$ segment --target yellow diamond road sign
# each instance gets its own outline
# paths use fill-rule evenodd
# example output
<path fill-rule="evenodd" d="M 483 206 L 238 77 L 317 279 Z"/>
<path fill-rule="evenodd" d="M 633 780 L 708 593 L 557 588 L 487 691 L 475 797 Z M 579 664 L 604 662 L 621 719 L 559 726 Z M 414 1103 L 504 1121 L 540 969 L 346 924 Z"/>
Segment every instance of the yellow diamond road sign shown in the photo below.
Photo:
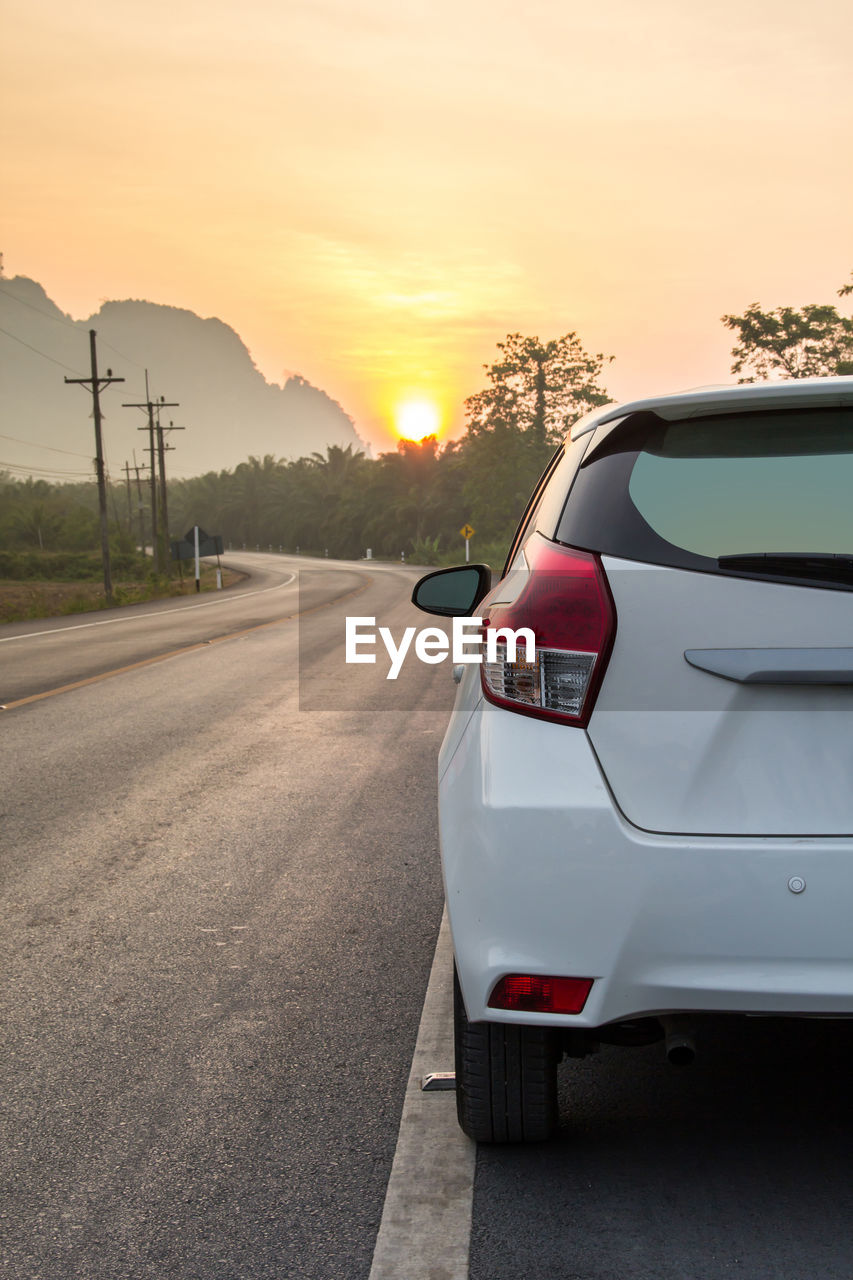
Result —
<path fill-rule="evenodd" d="M 474 535 L 475 531 L 470 525 L 466 523 L 460 531 L 462 538 L 469 539 Z"/>

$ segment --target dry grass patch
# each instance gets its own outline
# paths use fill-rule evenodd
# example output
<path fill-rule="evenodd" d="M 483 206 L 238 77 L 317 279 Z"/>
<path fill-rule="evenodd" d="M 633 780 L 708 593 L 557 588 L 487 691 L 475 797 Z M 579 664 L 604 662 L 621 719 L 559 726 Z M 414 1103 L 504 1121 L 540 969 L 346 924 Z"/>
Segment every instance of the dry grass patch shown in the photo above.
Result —
<path fill-rule="evenodd" d="M 98 610 L 107 607 L 102 583 L 86 581 L 64 581 L 0 580 L 0 622 L 8 622 L 52 617 Z M 124 606 L 156 599 L 195 594 L 194 578 L 185 578 L 183 582 L 162 580 L 151 582 L 134 581 L 114 583 L 115 605 Z M 203 591 L 216 590 L 216 570 L 206 564 L 202 569 L 201 587 Z M 246 576 L 232 570 L 222 569 L 223 588 L 242 580 Z"/>

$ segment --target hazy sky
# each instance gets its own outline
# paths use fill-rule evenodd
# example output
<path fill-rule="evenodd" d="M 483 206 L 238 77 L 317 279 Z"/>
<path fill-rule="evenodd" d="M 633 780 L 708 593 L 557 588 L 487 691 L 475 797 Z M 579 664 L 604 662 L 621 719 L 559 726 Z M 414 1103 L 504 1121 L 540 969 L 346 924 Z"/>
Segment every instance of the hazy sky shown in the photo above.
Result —
<path fill-rule="evenodd" d="M 508 330 L 553 337 L 574 329 L 588 349 L 614 355 L 605 383 L 617 399 L 729 379 L 731 337 L 718 318 L 748 305 L 830 301 L 853 267 L 853 11 L 849 0 L 599 0 L 595 4 L 566 0 L 242 0 L 6 0 L 3 27 L 3 193 L 0 238 L 7 275 L 31 275 L 74 318 L 90 315 L 104 298 L 144 298 L 217 316 L 236 328 L 269 380 L 297 371 L 339 399 L 367 440 L 388 448 L 396 406 L 409 395 L 435 400 L 448 431 L 460 430 L 463 398 L 482 386 L 482 367 Z"/>

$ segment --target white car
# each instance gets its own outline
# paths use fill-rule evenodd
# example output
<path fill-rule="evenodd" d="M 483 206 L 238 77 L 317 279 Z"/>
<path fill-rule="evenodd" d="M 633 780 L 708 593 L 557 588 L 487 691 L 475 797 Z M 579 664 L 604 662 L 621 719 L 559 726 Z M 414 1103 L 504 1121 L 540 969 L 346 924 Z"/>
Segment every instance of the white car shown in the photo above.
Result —
<path fill-rule="evenodd" d="M 459 1123 L 477 1141 L 541 1141 L 557 1127 L 556 1068 L 563 1053 L 580 1057 L 602 1042 L 636 1044 L 664 1037 L 672 1061 L 692 1058 L 696 1025 L 709 1013 L 853 1017 L 853 377 L 711 389 L 603 407 L 576 423 L 531 498 L 500 581 L 490 590 L 488 567 L 472 566 L 429 574 L 415 587 L 414 603 L 439 616 L 480 616 L 484 626 L 534 630 L 536 655 L 498 645 L 496 660 L 456 668 L 460 691 L 439 760 L 441 859 L 457 970 L 456 1059 Z"/>

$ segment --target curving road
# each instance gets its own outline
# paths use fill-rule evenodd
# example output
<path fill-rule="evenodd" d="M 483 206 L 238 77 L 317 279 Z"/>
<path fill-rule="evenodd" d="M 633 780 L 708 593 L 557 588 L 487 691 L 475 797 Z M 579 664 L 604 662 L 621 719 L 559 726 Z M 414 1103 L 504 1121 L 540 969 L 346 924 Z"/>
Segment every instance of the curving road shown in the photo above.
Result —
<path fill-rule="evenodd" d="M 314 562 L 314 571 L 305 568 L 312 563 L 303 559 L 246 554 L 228 557 L 226 564 L 251 576 L 224 591 L 54 619 L 22 622 L 0 626 L 0 701 L 6 704 L 49 689 L 196 644 L 220 640 L 236 632 L 272 622 L 295 618 L 299 609 L 332 601 L 370 582 L 371 576 L 352 563 Z M 395 573 L 393 566 L 375 566 L 373 574 Z M 305 581 L 300 602 L 300 570 Z"/>

